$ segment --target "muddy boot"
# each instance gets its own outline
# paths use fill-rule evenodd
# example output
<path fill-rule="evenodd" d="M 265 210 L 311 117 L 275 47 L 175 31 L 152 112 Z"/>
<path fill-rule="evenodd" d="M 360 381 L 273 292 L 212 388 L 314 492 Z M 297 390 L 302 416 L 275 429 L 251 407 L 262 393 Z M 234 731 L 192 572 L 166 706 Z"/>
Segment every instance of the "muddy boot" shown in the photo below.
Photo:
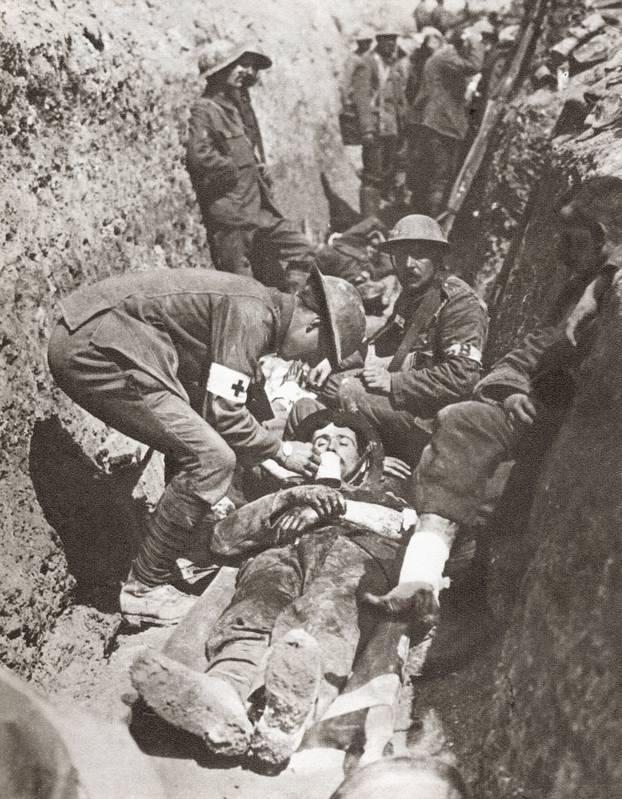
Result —
<path fill-rule="evenodd" d="M 243 702 L 235 688 L 225 681 L 201 672 L 194 671 L 156 651 L 146 649 L 135 658 L 130 670 L 131 681 L 134 687 L 148 706 L 159 716 L 171 725 L 201 738 L 209 750 L 216 754 L 233 757 L 246 753 L 252 730 Z"/>
<path fill-rule="evenodd" d="M 178 590 L 169 584 L 160 585 L 154 587 L 146 585 L 130 577 L 127 582 L 123 584 L 119 598 L 120 607 L 123 618 L 131 627 L 138 628 L 145 625 L 170 626 L 180 622 L 197 601 L 197 597 L 186 594 Z"/>
<path fill-rule="evenodd" d="M 285 763 L 298 748 L 308 724 L 312 718 L 319 690 L 322 673 L 321 654 L 316 640 L 302 629 L 291 630 L 272 647 L 268 656 L 265 679 L 265 709 L 255 728 L 251 742 L 250 753 L 256 758 L 268 766 L 277 766 Z"/>

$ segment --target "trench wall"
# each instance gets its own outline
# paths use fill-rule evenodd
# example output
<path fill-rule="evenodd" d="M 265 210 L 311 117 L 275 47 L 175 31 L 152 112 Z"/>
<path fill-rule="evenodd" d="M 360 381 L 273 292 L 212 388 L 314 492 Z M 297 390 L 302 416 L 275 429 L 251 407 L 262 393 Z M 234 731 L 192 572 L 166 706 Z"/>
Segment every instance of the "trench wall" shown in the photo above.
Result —
<path fill-rule="evenodd" d="M 532 502 L 495 531 L 489 587 L 491 602 L 504 626 L 499 658 L 484 679 L 491 685 L 482 691 L 484 728 L 460 745 L 463 766 L 470 775 L 477 795 L 489 799 L 524 797 L 535 799 L 600 799 L 619 795 L 622 780 L 619 757 L 622 734 L 619 686 L 622 679 L 620 613 L 622 608 L 620 528 L 622 509 L 619 461 L 622 412 L 620 338 L 622 334 L 622 292 L 618 278 L 601 310 L 596 343 L 582 373 L 578 394 L 536 484 L 528 487 Z M 489 364 L 517 343 L 546 316 L 569 274 L 556 253 L 556 207 L 590 176 L 622 176 L 621 122 L 591 129 L 580 120 L 560 135 L 555 126 L 569 97 L 605 92 L 610 99 L 622 74 L 614 48 L 609 59 L 573 78 L 566 92 L 526 86 L 511 104 L 478 187 L 478 207 L 472 203 L 458 224 L 475 235 L 479 249 L 464 255 L 479 260 L 470 269 L 475 283 L 491 304 L 493 315 L 487 357 Z M 580 4 L 554 3 L 540 43 L 552 44 L 587 13 Z M 619 241 L 619 215 L 612 206 L 608 227 Z M 449 715 L 472 730 L 472 722 L 451 709 Z M 465 698 L 465 709 L 475 710 Z M 543 53 L 539 46 L 534 61 Z"/>

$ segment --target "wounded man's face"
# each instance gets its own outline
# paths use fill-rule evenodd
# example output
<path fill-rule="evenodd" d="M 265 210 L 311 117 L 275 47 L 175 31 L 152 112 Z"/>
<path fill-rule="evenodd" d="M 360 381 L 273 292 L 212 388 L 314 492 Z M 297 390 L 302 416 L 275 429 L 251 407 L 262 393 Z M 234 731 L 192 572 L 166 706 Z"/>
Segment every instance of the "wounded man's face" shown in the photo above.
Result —
<path fill-rule="evenodd" d="M 339 456 L 342 467 L 342 473 L 344 477 L 350 476 L 357 466 L 359 458 L 358 445 L 356 435 L 352 429 L 345 427 L 339 427 L 331 423 L 313 433 L 312 441 L 313 451 L 317 456 L 326 451 L 332 451 Z"/>

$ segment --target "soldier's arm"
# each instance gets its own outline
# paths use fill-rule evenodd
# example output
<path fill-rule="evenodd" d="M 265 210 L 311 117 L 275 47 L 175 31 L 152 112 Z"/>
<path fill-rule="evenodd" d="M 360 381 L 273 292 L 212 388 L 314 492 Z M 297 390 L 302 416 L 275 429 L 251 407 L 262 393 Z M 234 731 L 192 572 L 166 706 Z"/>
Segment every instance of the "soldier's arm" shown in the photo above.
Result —
<path fill-rule="evenodd" d="M 372 72 L 370 64 L 367 60 L 363 60 L 356 65 L 352 78 L 352 93 L 353 101 L 357 111 L 362 135 L 370 134 L 375 132 L 375 122 L 371 102 L 372 94 L 373 90 L 372 85 Z"/>
<path fill-rule="evenodd" d="M 448 404 L 467 398 L 471 395 L 480 376 L 482 353 L 486 341 L 488 319 L 486 311 L 473 293 L 450 296 L 442 309 L 439 324 L 441 359 L 438 363 L 426 368 L 405 370 L 391 375 L 391 397 L 393 405 L 399 409 L 405 409 L 417 416 L 429 417 Z"/>
<path fill-rule="evenodd" d="M 247 408 L 246 403 L 249 383 L 256 377 L 258 359 L 269 350 L 272 331 L 272 325 L 269 311 L 261 301 L 250 297 L 221 298 L 212 314 L 212 358 L 205 399 L 204 414 L 231 447 L 242 462 L 252 465 L 277 455 L 280 443 L 278 437 L 263 428 Z"/>
<path fill-rule="evenodd" d="M 189 131 L 186 156 L 187 166 L 192 175 L 205 183 L 212 184 L 224 193 L 234 186 L 238 177 L 238 171 L 232 160 L 225 152 L 225 143 L 218 140 L 218 134 L 213 127 L 213 123 L 208 109 L 204 103 L 198 102 L 192 107 L 189 125 Z"/>
<path fill-rule="evenodd" d="M 480 42 L 468 41 L 462 53 L 459 53 L 455 50 L 447 52 L 443 65 L 446 71 L 451 71 L 468 76 L 473 75 L 481 71 L 484 63 L 485 50 Z"/>
<path fill-rule="evenodd" d="M 559 364 L 561 358 L 566 358 L 572 353 L 572 346 L 565 336 L 565 322 L 557 325 L 544 327 L 528 335 L 521 346 L 512 350 L 495 363 L 488 374 L 478 382 L 474 392 L 478 398 L 502 403 L 510 394 L 521 393 L 528 395 L 532 393 L 532 383 L 534 376 L 549 364 L 552 365 Z"/>
<path fill-rule="evenodd" d="M 211 537 L 211 549 L 214 554 L 223 557 L 238 557 L 258 550 L 289 543 L 292 539 L 290 532 L 280 526 L 286 514 L 295 509 L 305 509 L 313 512 L 311 527 L 316 527 L 341 516 L 346 510 L 345 502 L 339 491 L 323 486 L 304 485 L 285 489 L 258 499 L 242 507 L 216 524 Z M 308 527 L 300 532 L 309 531 Z"/>

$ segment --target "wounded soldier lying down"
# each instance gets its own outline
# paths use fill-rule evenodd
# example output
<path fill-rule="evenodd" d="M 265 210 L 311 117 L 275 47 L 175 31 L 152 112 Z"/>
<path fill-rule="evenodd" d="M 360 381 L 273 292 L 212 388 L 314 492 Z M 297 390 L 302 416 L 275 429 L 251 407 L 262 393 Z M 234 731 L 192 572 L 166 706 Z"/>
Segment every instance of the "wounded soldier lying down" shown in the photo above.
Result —
<path fill-rule="evenodd" d="M 211 549 L 219 555 L 232 556 L 263 549 L 240 569 L 234 598 L 209 635 L 206 645 L 207 673 L 198 673 L 156 652 L 147 651 L 133 663 L 132 681 L 146 703 L 167 721 L 202 738 L 212 752 L 230 756 L 248 755 L 272 765 L 286 761 L 298 746 L 306 728 L 325 711 L 349 677 L 357 650 L 367 641 L 379 619 L 378 611 L 360 598 L 367 592 L 382 595 L 396 585 L 404 552 L 405 531 L 413 524 L 415 514 L 389 490 L 382 476 L 383 451 L 378 438 L 362 415 L 324 409 L 305 418 L 296 432 L 297 440 L 310 442 L 320 461 L 319 476 L 330 460 L 342 476 L 340 490 L 324 485 L 299 485 L 254 500 L 214 526 Z"/>

